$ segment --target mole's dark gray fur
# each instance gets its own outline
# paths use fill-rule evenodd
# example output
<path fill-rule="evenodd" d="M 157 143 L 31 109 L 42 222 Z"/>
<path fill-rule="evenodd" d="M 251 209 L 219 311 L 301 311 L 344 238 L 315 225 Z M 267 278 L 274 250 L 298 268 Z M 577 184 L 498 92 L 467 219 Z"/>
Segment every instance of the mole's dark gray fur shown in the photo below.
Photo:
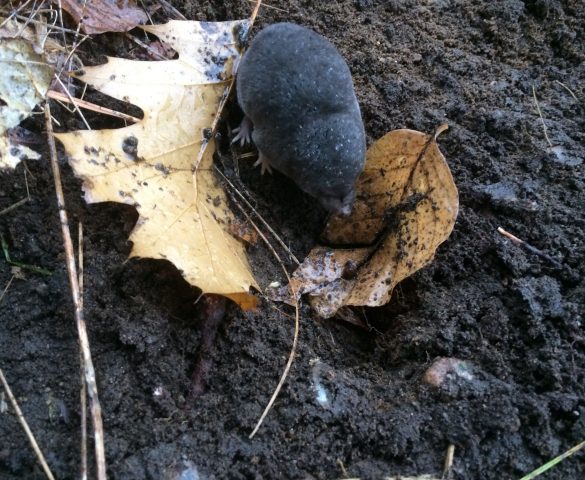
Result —
<path fill-rule="evenodd" d="M 366 149 L 364 128 L 349 69 L 343 58 L 330 42 L 310 29 L 289 23 L 279 23 L 267 27 L 258 33 L 241 61 L 237 76 L 237 91 L 239 103 L 245 114 L 253 122 L 252 138 L 260 153 L 260 162 L 275 168 L 294 180 L 300 188 L 314 197 L 329 211 L 346 214 L 350 212 L 354 196 L 353 185 L 364 166 Z M 244 142 L 249 135 L 249 123 L 244 122 L 236 139 Z"/>

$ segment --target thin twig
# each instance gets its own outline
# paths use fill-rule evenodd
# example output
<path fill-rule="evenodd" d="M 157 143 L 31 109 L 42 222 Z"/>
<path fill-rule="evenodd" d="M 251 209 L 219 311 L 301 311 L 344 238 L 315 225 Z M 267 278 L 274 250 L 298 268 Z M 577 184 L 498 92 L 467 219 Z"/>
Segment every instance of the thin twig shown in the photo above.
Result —
<path fill-rule="evenodd" d="M 165 61 L 169 60 L 169 59 L 163 56 L 150 46 L 136 37 L 126 32 L 125 34 L 126 38 L 127 38 L 152 54 L 152 55 L 160 60 Z"/>
<path fill-rule="evenodd" d="M 27 194 L 26 197 L 5 208 L 1 210 L 0 211 L 0 216 L 1 216 L 19 207 L 31 199 L 30 194 L 27 176 L 27 168 L 25 163 L 24 173 L 25 185 Z"/>
<path fill-rule="evenodd" d="M 563 83 L 557 80 L 554 81 L 568 91 L 573 98 L 577 101 L 579 101 L 577 97 L 572 90 Z"/>
<path fill-rule="evenodd" d="M 250 28 L 252 27 L 254 23 L 258 13 L 261 5 L 262 5 L 262 0 L 257 0 L 253 10 L 250 17 Z"/>
<path fill-rule="evenodd" d="M 73 105 L 100 113 L 136 123 L 142 121 L 138 118 L 121 112 L 116 111 L 73 97 L 64 94 L 50 89 L 47 93 L 47 97 L 55 100 L 75 104 Z M 86 126 L 90 129 L 90 128 L 86 122 Z"/>
<path fill-rule="evenodd" d="M 563 264 L 549 255 L 508 232 L 502 228 L 498 227 L 497 231 L 501 234 L 509 239 L 514 243 L 530 252 L 535 254 L 540 257 L 548 261 L 554 265 L 558 268 L 564 268 Z"/>
<path fill-rule="evenodd" d="M 80 363 L 80 413 L 81 417 L 80 464 L 80 480 L 87 480 L 88 476 L 87 457 L 87 388 L 84 376 L 85 369 L 83 356 L 81 347 L 79 351 Z M 83 225 L 79 221 L 78 228 L 78 278 L 80 297 L 80 305 L 83 310 L 83 302 L 84 292 L 83 288 L 84 280 L 84 268 L 83 253 L 84 249 L 83 232 Z"/>
<path fill-rule="evenodd" d="M 86 325 L 81 303 L 81 298 L 72 240 L 69 228 L 64 196 L 54 136 L 51 119 L 51 115 L 49 102 L 45 102 L 45 123 L 47 132 L 51 163 L 62 231 L 67 269 L 75 311 L 75 316 L 80 346 L 83 356 L 85 368 L 85 376 L 90 402 L 94 432 L 94 445 L 96 461 L 96 471 L 98 480 L 107 480 L 104 443 L 104 435 L 101 410 L 98 394 L 95 372 L 91 356 Z"/>
<path fill-rule="evenodd" d="M 7 292 L 16 276 L 16 275 L 13 274 L 9 280 L 5 287 L 0 294 L 0 305 L 6 293 Z"/>
<path fill-rule="evenodd" d="M 84 247 L 83 225 L 80 221 L 78 224 L 78 266 L 77 270 L 78 274 L 79 298 L 80 308 L 83 309 L 84 305 L 84 257 L 83 255 Z"/>
<path fill-rule="evenodd" d="M 46 25 L 46 22 L 38 20 L 35 20 L 31 18 L 18 15 L 14 16 L 18 20 L 23 20 L 28 22 L 29 23 L 40 25 Z M 50 30 L 56 30 L 60 32 L 67 33 L 76 34 L 75 30 L 74 30 L 67 28 L 54 25 L 52 25 Z M 89 38 L 89 35 L 85 35 L 84 38 Z"/>
<path fill-rule="evenodd" d="M 338 458 L 336 461 L 336 463 L 340 468 L 341 469 L 343 478 L 347 478 L 349 476 L 347 471 L 342 460 Z"/>
<path fill-rule="evenodd" d="M 57 74 L 53 76 L 57 80 L 64 92 L 66 92 L 65 96 L 68 100 L 64 100 L 73 104 L 74 108 L 82 120 L 88 130 L 91 130 L 91 128 L 85 117 L 79 108 L 79 103 L 71 95 L 67 88 L 63 83 Z M 58 97 L 62 95 L 60 92 L 54 92 L 52 98 Z"/>
<path fill-rule="evenodd" d="M 246 205 L 255 215 L 262 223 L 268 230 L 285 251 L 294 262 L 298 265 L 301 263 L 292 252 L 290 249 L 268 223 L 257 211 L 244 196 L 226 176 L 221 171 L 216 165 L 215 169 L 238 196 L 243 200 Z"/>
<path fill-rule="evenodd" d="M 17 16 L 18 12 L 24 9 L 32 0 L 27 0 L 22 4 L 15 10 L 0 24 L 0 28 L 4 27 L 12 18 L 13 16 Z"/>
<path fill-rule="evenodd" d="M 294 360 L 298 343 L 300 319 L 299 318 L 299 307 L 295 289 L 292 285 L 290 276 L 280 257 L 274 249 L 266 237 L 235 198 L 232 196 L 232 200 L 256 231 L 260 237 L 266 244 L 282 268 L 289 283 L 295 304 L 295 319 L 293 341 L 287 362 L 283 371 L 280 379 L 268 403 L 252 432 L 250 433 L 249 438 L 253 438 L 259 429 L 267 415 L 271 409 L 287 377 Z"/>
<path fill-rule="evenodd" d="M 443 471 L 442 478 L 444 480 L 449 478 L 453 463 L 454 456 L 455 446 L 454 444 L 449 444 L 445 458 Z"/>
<path fill-rule="evenodd" d="M 29 200 L 29 197 L 26 197 L 5 208 L 1 210 L 0 211 L 0 216 L 1 216 L 19 207 L 25 203 Z"/>
<path fill-rule="evenodd" d="M 262 6 L 267 8 L 276 10 L 281 12 L 288 13 L 289 13 L 289 11 L 272 5 L 265 3 L 263 3 Z M 257 0 L 247 0 L 251 3 L 253 3 Z"/>
<path fill-rule="evenodd" d="M 548 135 L 547 127 L 540 108 L 539 103 L 536 96 L 534 85 L 532 87 L 533 96 L 536 107 L 542 123 L 544 134 L 545 137 L 550 147 L 554 147 Z"/>
<path fill-rule="evenodd" d="M 47 478 L 51 480 L 55 479 L 33 434 L 29 427 L 15 398 L 6 380 L 1 368 L 0 369 L 0 380 L 16 413 L 17 418 L 22 427 L 25 432 L 28 439 Z"/>
<path fill-rule="evenodd" d="M 139 0 L 141 6 L 149 21 L 151 25 L 154 25 L 154 22 L 150 14 L 150 13 L 146 7 L 146 6 L 142 0 Z"/>
<path fill-rule="evenodd" d="M 158 0 L 161 5 L 162 5 L 163 9 L 167 10 L 167 13 L 171 12 L 176 18 L 176 19 L 183 20 L 187 20 L 187 18 L 179 11 L 168 2 L 165 0 Z"/>

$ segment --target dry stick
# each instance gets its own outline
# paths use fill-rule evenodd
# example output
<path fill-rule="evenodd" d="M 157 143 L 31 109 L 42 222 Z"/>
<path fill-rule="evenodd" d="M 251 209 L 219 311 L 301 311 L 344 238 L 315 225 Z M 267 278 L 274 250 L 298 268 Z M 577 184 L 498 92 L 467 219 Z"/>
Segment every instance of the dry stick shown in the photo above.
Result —
<path fill-rule="evenodd" d="M 289 13 L 289 11 L 272 5 L 264 3 L 263 6 L 267 8 L 272 9 L 286 13 Z M 250 3 L 254 3 L 256 0 L 248 0 Z"/>
<path fill-rule="evenodd" d="M 544 252 L 529 244 L 498 226 L 497 230 L 498 232 L 512 241 L 512 242 L 528 251 L 537 255 L 553 264 L 558 268 L 564 268 L 564 265 L 560 262 Z"/>
<path fill-rule="evenodd" d="M 568 87 L 563 83 L 557 80 L 555 80 L 555 82 L 567 90 L 574 99 L 574 100 L 579 101 L 577 97 L 569 87 Z"/>
<path fill-rule="evenodd" d="M 547 128 L 536 96 L 534 85 L 532 87 L 533 96 L 537 110 L 541 120 L 545 137 L 550 147 L 554 147 L 549 137 L 548 136 Z"/>
<path fill-rule="evenodd" d="M 16 20 L 21 20 L 26 21 L 29 23 L 40 25 L 47 25 L 45 21 L 36 20 L 32 18 L 19 15 L 15 15 Z M 75 31 L 67 28 L 54 25 L 51 25 L 51 29 L 54 29 L 59 31 L 60 32 L 75 33 Z M 90 36 L 85 36 L 88 37 Z"/>
<path fill-rule="evenodd" d="M 215 169 L 223 178 L 233 190 L 245 203 L 248 208 L 252 210 L 252 211 L 268 230 L 285 251 L 294 262 L 298 265 L 301 263 L 292 252 L 289 248 L 273 229 L 267 222 L 256 210 L 244 196 L 224 174 L 215 165 Z"/>
<path fill-rule="evenodd" d="M 454 456 L 455 446 L 454 444 L 449 444 L 446 455 L 444 465 L 443 473 L 442 478 L 445 479 L 450 475 L 451 468 L 452 468 Z"/>
<path fill-rule="evenodd" d="M 57 73 L 58 78 L 62 73 L 66 65 L 69 65 L 69 69 L 71 70 L 71 64 L 73 55 L 76 50 L 90 35 L 85 35 L 82 39 L 75 43 L 69 52 L 63 64 L 61 70 Z M 62 7 L 61 0 L 58 0 L 58 11 L 57 15 L 62 31 L 62 41 L 66 51 L 67 51 L 67 38 L 65 34 L 62 11 Z M 82 22 L 78 22 L 75 31 L 73 31 L 74 41 L 79 38 Z M 87 0 L 83 0 L 83 7 L 81 13 L 81 18 L 84 18 L 87 4 Z M 64 90 L 68 92 L 67 88 Z M 83 119 L 86 124 L 87 122 Z M 85 86 L 84 89 L 85 92 Z"/>
<path fill-rule="evenodd" d="M 68 102 L 72 103 L 74 106 L 74 108 L 79 115 L 88 130 L 91 130 L 91 128 L 85 117 L 79 108 L 78 105 L 73 98 L 66 87 L 61 80 L 58 75 L 54 75 L 54 77 L 60 85 L 62 89 L 66 92 L 66 97 L 68 98 Z"/>
<path fill-rule="evenodd" d="M 257 0 L 251 15 L 250 18 L 250 27 L 252 27 L 254 23 L 261 5 L 262 4 L 262 0 Z"/>
<path fill-rule="evenodd" d="M 292 296 L 295 302 L 295 324 L 294 329 L 293 342 L 289 356 L 286 364 L 278 384 L 274 391 L 272 396 L 256 425 L 249 436 L 250 439 L 254 437 L 262 424 L 265 418 L 271 409 L 287 377 L 293 362 L 298 342 L 299 332 L 299 308 L 296 291 L 291 284 L 291 279 L 280 257 L 274 249 L 266 237 L 252 220 L 249 215 L 232 195 L 232 200 L 246 218 L 257 232 L 260 237 L 266 244 L 282 268 L 288 280 Z"/>
<path fill-rule="evenodd" d="M 62 34 L 63 50 L 67 53 L 67 38 L 65 33 L 72 33 L 75 40 L 81 36 L 80 40 L 73 44 L 65 59 L 62 63 L 60 70 L 56 74 L 59 78 L 68 64 L 71 71 L 72 69 L 71 64 L 71 60 L 75 52 L 83 42 L 89 38 L 89 35 L 80 35 L 81 22 L 77 23 L 76 30 L 68 29 L 63 26 L 63 22 L 61 6 L 59 1 L 59 10 L 56 15 L 55 23 L 51 25 L 49 30 L 46 35 L 47 37 L 51 34 L 51 30 L 59 30 Z M 58 19 L 62 23 L 60 27 L 55 25 Z M 86 5 L 84 2 L 84 10 L 80 13 L 84 14 Z M 50 11 L 53 11 L 52 4 Z M 80 65 L 81 61 L 79 61 Z M 85 85 L 84 90 L 85 92 Z"/>
<path fill-rule="evenodd" d="M 98 480 L 106 480 L 106 469 L 103 425 L 94 368 L 90 352 L 88 335 L 83 313 L 73 247 L 66 209 L 55 142 L 51 120 L 51 115 L 49 102 L 45 102 L 45 119 L 50 155 L 63 238 L 67 269 L 75 311 L 75 316 L 80 346 L 83 355 L 85 375 L 90 402 L 94 431 L 94 443 L 97 473 Z"/>
<path fill-rule="evenodd" d="M 0 216 L 1 216 L 19 207 L 28 201 L 29 199 L 30 198 L 26 197 L 9 206 L 0 211 Z"/>
<path fill-rule="evenodd" d="M 61 27 L 64 29 L 64 25 L 62 11 L 62 7 L 61 0 L 58 0 L 57 4 L 58 8 L 56 14 L 57 18 L 55 19 L 59 21 Z M 61 34 L 62 40 L 62 44 L 67 48 L 67 39 L 64 31 L 62 29 Z M 81 19 L 85 14 L 85 1 L 81 13 Z M 77 29 L 79 31 L 81 23 L 81 20 L 78 24 Z M 53 5 L 51 2 L 50 8 L 53 9 Z"/>
<path fill-rule="evenodd" d="M 143 1 L 141 0 L 139 0 L 141 6 L 149 21 L 151 25 L 154 25 L 154 22 L 150 14 Z"/>
<path fill-rule="evenodd" d="M 19 11 L 23 10 L 31 1 L 32 0 L 27 0 L 22 4 L 8 16 L 6 18 L 0 25 L 0 28 L 4 27 L 12 18 L 12 17 L 17 15 Z"/>
<path fill-rule="evenodd" d="M 81 437 L 80 454 L 81 458 L 80 471 L 80 480 L 87 480 L 87 419 L 87 389 L 84 377 L 84 362 L 81 347 L 79 351 L 80 361 L 80 400 L 81 430 Z M 78 278 L 80 298 L 80 306 L 83 310 L 84 291 L 83 289 L 84 269 L 83 253 L 84 249 L 83 232 L 83 227 L 80 221 L 78 227 Z"/>
<path fill-rule="evenodd" d="M 342 460 L 338 458 L 336 461 L 337 464 L 340 468 L 342 472 L 342 476 L 345 478 L 349 476 L 347 471 L 344 465 Z"/>
<path fill-rule="evenodd" d="M 84 100 L 73 97 L 54 90 L 49 90 L 47 93 L 47 97 L 60 101 L 71 103 L 77 107 L 83 108 L 107 115 L 108 115 L 135 123 L 142 121 L 139 118 L 120 112 L 88 102 Z"/>
<path fill-rule="evenodd" d="M 0 305 L 6 293 L 10 287 L 13 281 L 16 277 L 17 276 L 13 274 L 3 290 L 0 294 Z"/>
<path fill-rule="evenodd" d="M 13 210 L 19 207 L 31 199 L 30 194 L 27 177 L 27 170 L 25 167 L 24 174 L 25 180 L 25 184 L 27 195 L 25 198 L 23 198 L 15 203 L 1 210 L 0 211 L 0 216 L 1 216 L 8 213 Z"/>
<path fill-rule="evenodd" d="M 162 61 L 165 61 L 170 60 L 157 52 L 157 51 L 147 44 L 140 40 L 136 37 L 126 32 L 125 35 L 126 38 L 140 46 L 142 48 L 146 50 L 150 53 L 155 57 Z"/>
<path fill-rule="evenodd" d="M 170 12 L 178 19 L 181 20 L 187 20 L 187 18 L 180 12 L 168 2 L 165 0 L 158 0 L 158 2 L 162 5 L 163 9 L 167 10 L 167 13 Z"/>
<path fill-rule="evenodd" d="M 16 413 L 17 418 L 25 432 L 32 447 L 46 475 L 50 480 L 54 480 L 54 477 L 36 441 L 32 432 L 29 427 L 15 398 L 5 378 L 1 368 L 0 369 L 0 380 Z"/>

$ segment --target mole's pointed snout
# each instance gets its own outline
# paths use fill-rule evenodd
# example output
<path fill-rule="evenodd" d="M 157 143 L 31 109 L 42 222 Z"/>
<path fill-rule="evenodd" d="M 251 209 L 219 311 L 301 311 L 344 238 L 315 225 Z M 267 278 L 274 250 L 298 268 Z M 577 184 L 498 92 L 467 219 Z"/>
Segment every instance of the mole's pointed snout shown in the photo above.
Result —
<path fill-rule="evenodd" d="M 355 193 L 353 190 L 343 197 L 333 196 L 327 196 L 321 197 L 320 201 L 323 207 L 333 214 L 345 217 L 349 216 L 352 212 L 353 208 L 353 204 Z"/>

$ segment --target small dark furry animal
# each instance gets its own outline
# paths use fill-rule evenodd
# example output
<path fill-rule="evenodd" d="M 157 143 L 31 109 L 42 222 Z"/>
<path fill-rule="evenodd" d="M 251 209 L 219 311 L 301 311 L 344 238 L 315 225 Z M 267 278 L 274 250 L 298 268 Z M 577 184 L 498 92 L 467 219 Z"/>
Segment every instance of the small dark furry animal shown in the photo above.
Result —
<path fill-rule="evenodd" d="M 349 214 L 354 197 L 354 183 L 364 167 L 366 146 L 364 127 L 348 66 L 337 50 L 327 39 L 307 28 L 289 23 L 278 23 L 267 27 L 257 34 L 241 61 L 237 75 L 237 92 L 239 103 L 246 116 L 234 140 L 244 143 L 250 139 L 250 131 L 253 125 L 251 136 L 259 151 L 258 164 L 262 164 L 262 171 L 272 166 L 295 181 L 300 188 L 317 199 L 331 213 Z"/>

